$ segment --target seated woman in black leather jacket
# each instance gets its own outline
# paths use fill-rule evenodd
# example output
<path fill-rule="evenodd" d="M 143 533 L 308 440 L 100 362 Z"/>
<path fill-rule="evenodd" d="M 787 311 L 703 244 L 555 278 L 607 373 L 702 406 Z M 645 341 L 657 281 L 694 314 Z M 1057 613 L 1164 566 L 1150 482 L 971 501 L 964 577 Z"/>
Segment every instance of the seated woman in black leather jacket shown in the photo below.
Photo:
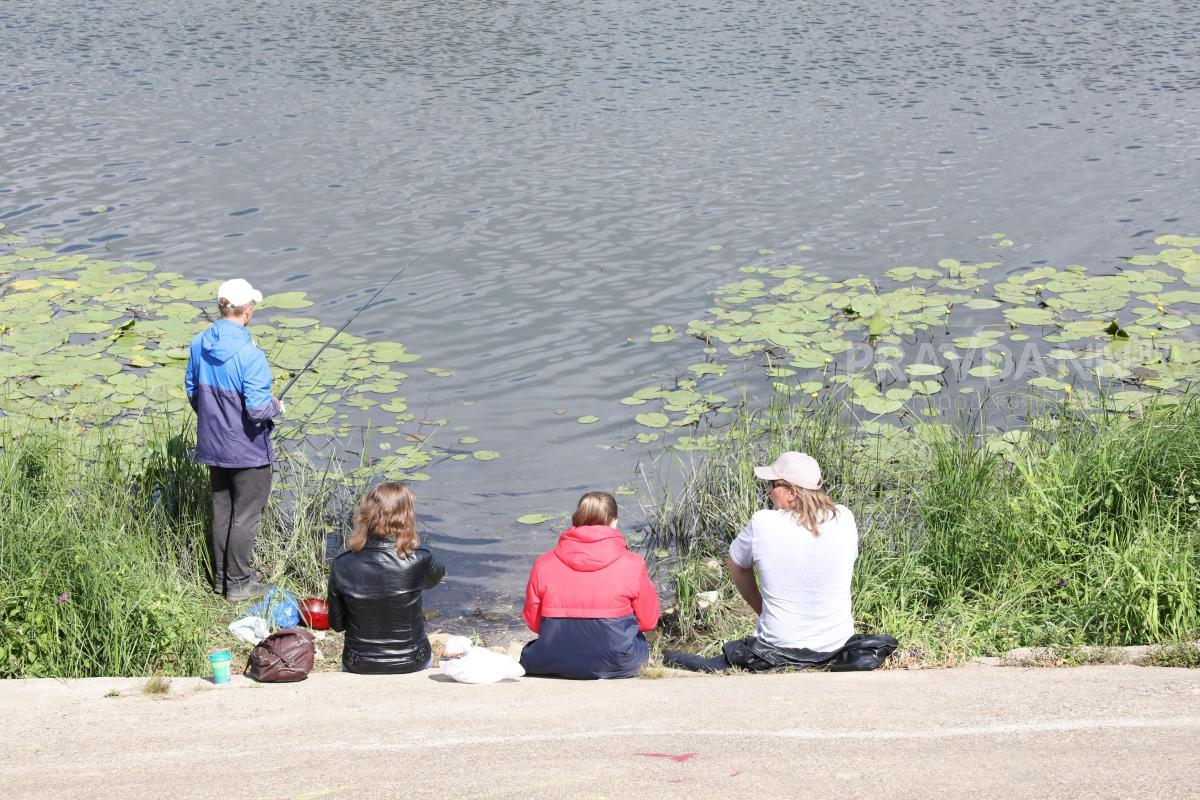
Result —
<path fill-rule="evenodd" d="M 435 586 L 444 576 L 445 569 L 427 549 L 420 547 L 415 524 L 414 495 L 404 483 L 390 481 L 373 486 L 357 510 L 347 550 L 336 557 L 331 566 L 328 594 L 330 628 L 346 632 L 342 663 L 344 671 L 363 674 L 410 673 L 430 667 L 433 652 L 425 632 L 421 591 Z"/>

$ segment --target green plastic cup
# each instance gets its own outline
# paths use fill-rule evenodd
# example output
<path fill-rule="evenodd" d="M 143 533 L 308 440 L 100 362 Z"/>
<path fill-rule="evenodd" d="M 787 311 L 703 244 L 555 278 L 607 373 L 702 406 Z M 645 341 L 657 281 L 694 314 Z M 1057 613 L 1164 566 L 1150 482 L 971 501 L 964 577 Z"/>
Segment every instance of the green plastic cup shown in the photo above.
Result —
<path fill-rule="evenodd" d="M 230 650 L 222 650 L 211 653 L 209 657 L 213 683 L 217 685 L 228 684 L 230 680 L 232 656 Z"/>

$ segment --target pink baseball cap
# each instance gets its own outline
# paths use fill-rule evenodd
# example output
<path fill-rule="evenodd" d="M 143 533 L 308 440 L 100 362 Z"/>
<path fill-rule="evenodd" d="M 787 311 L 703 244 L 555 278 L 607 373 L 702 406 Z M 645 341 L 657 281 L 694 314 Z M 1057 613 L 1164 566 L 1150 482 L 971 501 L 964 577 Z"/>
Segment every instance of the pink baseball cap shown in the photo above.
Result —
<path fill-rule="evenodd" d="M 820 489 L 821 479 L 821 471 L 816 459 L 804 453 L 789 451 L 781 454 L 771 465 L 755 467 L 754 472 L 757 477 L 764 480 L 782 480 L 801 488 L 815 490 Z"/>

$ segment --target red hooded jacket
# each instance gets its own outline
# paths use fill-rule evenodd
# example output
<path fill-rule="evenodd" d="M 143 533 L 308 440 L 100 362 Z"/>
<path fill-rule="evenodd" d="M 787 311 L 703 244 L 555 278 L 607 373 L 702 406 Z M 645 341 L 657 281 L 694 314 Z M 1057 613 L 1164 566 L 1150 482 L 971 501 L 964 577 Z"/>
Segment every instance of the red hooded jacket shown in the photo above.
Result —
<path fill-rule="evenodd" d="M 523 617 L 530 629 L 538 634 L 543 618 L 603 619 L 636 616 L 639 631 L 647 631 L 656 627 L 659 616 L 659 601 L 642 557 L 628 550 L 622 534 L 609 526 L 582 526 L 564 531 L 555 549 L 540 556 L 533 565 L 527 586 Z"/>

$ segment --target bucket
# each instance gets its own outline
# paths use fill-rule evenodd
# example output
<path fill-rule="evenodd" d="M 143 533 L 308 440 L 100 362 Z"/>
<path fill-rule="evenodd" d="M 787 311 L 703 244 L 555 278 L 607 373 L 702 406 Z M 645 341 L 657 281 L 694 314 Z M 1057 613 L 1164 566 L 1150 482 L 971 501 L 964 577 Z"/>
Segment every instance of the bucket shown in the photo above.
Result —
<path fill-rule="evenodd" d="M 210 654 L 209 658 L 213 683 L 217 685 L 229 684 L 230 679 L 232 656 L 229 650 L 220 650 Z"/>

